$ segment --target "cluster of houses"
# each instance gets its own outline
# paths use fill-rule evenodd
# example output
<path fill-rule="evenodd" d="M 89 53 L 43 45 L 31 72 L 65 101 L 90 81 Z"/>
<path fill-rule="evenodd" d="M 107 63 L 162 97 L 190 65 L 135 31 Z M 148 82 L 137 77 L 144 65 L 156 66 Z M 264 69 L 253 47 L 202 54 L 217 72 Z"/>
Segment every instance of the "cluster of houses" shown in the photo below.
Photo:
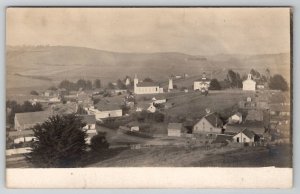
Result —
<path fill-rule="evenodd" d="M 164 93 L 164 89 L 157 82 L 147 81 L 140 82 L 136 75 L 133 80 L 133 94 L 128 94 L 128 90 L 118 89 L 111 91 L 116 94 L 126 94 L 122 102 L 116 102 L 103 98 L 95 104 L 93 97 L 99 93 L 94 91 L 86 91 L 80 90 L 76 92 L 68 92 L 64 89 L 59 89 L 55 91 L 47 90 L 43 93 L 41 98 L 31 99 L 32 104 L 37 102 L 47 104 L 46 110 L 38 112 L 15 113 L 14 126 L 15 131 L 10 131 L 9 136 L 14 139 L 14 143 L 30 142 L 34 140 L 33 133 L 30 129 L 36 124 L 40 124 L 47 120 L 50 115 L 61 114 L 77 113 L 80 106 L 86 111 L 86 114 L 80 115 L 86 124 L 85 128 L 88 134 L 87 143 L 92 137 L 97 134 L 96 125 L 96 121 L 112 117 L 121 117 L 125 115 L 121 107 L 122 104 L 137 112 L 144 110 L 153 113 L 160 109 L 160 105 L 166 108 L 172 107 L 166 98 L 157 96 L 146 102 L 135 102 L 135 95 L 146 94 L 157 94 Z M 239 108 L 243 112 L 236 112 L 224 123 L 217 113 L 207 111 L 207 114 L 194 123 L 169 123 L 167 127 L 167 135 L 171 137 L 191 136 L 204 135 L 215 142 L 224 142 L 251 143 L 260 142 L 267 138 L 267 133 L 266 128 L 270 128 L 278 132 L 284 131 L 284 135 L 288 136 L 290 124 L 289 122 L 290 104 L 283 100 L 275 101 L 277 100 L 261 99 L 253 97 L 250 97 L 238 103 Z M 201 78 L 194 81 L 193 89 L 196 91 L 208 92 L 211 81 L 204 72 Z M 249 74 L 247 79 L 243 83 L 243 91 L 254 91 L 259 87 Z M 189 76 L 184 74 L 183 76 L 170 76 L 168 82 L 167 91 L 170 92 L 174 89 L 173 84 L 173 79 L 180 79 Z M 268 114 L 270 126 L 266 126 L 266 109 Z M 132 126 L 131 130 L 138 132 L 140 126 Z M 130 85 L 131 81 L 128 76 L 125 80 L 125 85 Z"/>
<path fill-rule="evenodd" d="M 189 133 L 193 135 L 188 137 L 203 137 L 208 140 L 212 143 L 230 143 L 228 142 L 237 143 L 241 143 L 258 144 L 264 141 L 264 137 L 266 136 L 266 132 L 263 123 L 260 119 L 256 120 L 247 115 L 247 117 L 243 119 L 242 113 L 238 112 L 229 117 L 226 123 L 224 123 L 217 113 L 213 112 L 214 113 L 208 113 L 195 123 L 191 126 L 187 125 L 184 123 L 169 123 L 168 128 L 168 136 L 173 136 L 177 137 L 186 136 L 187 131 L 186 129 L 190 127 L 192 129 Z"/>

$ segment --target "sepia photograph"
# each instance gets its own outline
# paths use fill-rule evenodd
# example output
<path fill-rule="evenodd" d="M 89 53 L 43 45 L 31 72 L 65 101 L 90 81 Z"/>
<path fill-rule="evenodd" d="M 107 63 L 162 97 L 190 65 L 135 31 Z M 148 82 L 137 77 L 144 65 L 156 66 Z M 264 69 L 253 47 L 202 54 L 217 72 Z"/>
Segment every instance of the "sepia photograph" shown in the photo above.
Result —
<path fill-rule="evenodd" d="M 285 180 L 292 186 L 293 152 L 292 103 L 292 7 L 93 7 L 8 7 L 6 11 L 6 49 L 5 53 L 6 77 L 6 153 L 7 184 L 14 188 L 22 187 L 20 174 L 33 170 L 40 172 L 49 169 L 57 170 L 70 169 L 88 172 L 98 168 L 100 173 L 118 169 L 125 170 L 131 168 L 141 171 L 151 169 L 155 172 L 165 169 L 170 173 L 178 168 L 182 172 L 191 172 L 198 169 L 214 170 L 231 169 L 239 176 L 250 175 L 255 179 L 264 176 L 254 176 L 256 169 L 268 169 L 266 174 L 272 179 L 271 171 L 289 169 L 291 173 Z M 211 175 L 202 171 L 202 176 Z"/>

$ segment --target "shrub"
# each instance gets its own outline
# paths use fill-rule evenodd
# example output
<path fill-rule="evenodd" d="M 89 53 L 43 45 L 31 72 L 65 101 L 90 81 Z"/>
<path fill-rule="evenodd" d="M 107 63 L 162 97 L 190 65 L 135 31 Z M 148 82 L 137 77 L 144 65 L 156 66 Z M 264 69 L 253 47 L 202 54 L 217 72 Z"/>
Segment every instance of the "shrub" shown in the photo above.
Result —
<path fill-rule="evenodd" d="M 36 95 L 36 96 L 40 94 L 36 91 L 34 90 L 33 90 L 29 93 L 32 95 Z"/>
<path fill-rule="evenodd" d="M 92 151 L 100 153 L 98 152 L 100 152 L 109 148 L 109 144 L 106 139 L 106 133 L 104 132 L 102 132 L 92 137 L 91 141 L 91 145 L 90 146 Z"/>

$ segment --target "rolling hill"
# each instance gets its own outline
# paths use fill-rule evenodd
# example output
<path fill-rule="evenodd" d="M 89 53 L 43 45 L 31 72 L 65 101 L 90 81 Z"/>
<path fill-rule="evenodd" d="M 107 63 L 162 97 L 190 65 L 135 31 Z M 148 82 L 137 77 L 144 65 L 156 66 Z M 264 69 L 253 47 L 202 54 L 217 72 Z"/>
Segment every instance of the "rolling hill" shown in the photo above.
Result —
<path fill-rule="evenodd" d="M 94 79 L 99 78 L 105 84 L 110 81 L 115 81 L 123 78 L 127 75 L 132 76 L 137 73 L 139 78 L 149 77 L 162 82 L 166 81 L 168 76 L 172 74 L 181 74 L 186 73 L 196 78 L 205 71 L 210 76 L 220 79 L 224 79 L 229 68 L 242 74 L 249 72 L 251 68 L 255 69 L 262 72 L 267 68 L 271 69 L 271 73 L 282 73 L 287 79 L 289 76 L 289 70 L 290 59 L 289 54 L 283 53 L 278 54 L 256 55 L 251 56 L 243 55 L 225 55 L 203 56 L 197 56 L 180 53 L 171 52 L 161 53 L 119 53 L 80 47 L 60 46 L 15 47 L 7 46 L 6 55 L 7 79 L 7 88 L 45 87 L 56 84 L 64 79 L 77 80 L 80 78 L 89 79 Z"/>

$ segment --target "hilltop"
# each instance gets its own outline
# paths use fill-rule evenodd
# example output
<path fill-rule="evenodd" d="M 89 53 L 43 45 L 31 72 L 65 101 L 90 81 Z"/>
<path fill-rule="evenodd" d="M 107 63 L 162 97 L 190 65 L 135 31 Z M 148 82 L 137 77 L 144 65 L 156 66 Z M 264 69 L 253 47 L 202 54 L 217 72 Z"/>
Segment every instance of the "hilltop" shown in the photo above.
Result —
<path fill-rule="evenodd" d="M 74 80 L 78 80 L 79 78 L 90 79 L 100 78 L 104 84 L 110 81 L 116 81 L 116 79 L 123 78 L 127 75 L 132 76 L 137 73 L 140 78 L 148 77 L 161 81 L 165 81 L 170 74 L 181 74 L 186 73 L 192 76 L 199 76 L 204 71 L 208 72 L 208 75 L 220 79 L 224 79 L 228 70 L 230 68 L 243 74 L 249 72 L 251 68 L 255 69 L 262 72 L 267 68 L 271 69 L 271 73 L 280 73 L 287 77 L 289 72 L 284 72 L 290 63 L 290 59 L 289 54 L 283 53 L 277 54 L 255 55 L 225 55 L 203 56 L 172 52 L 158 53 L 120 53 L 81 47 L 59 46 L 40 46 L 34 47 L 30 46 L 22 47 L 14 47 L 8 46 L 6 52 L 7 78 L 7 88 L 13 88 L 49 86 L 55 84 L 65 79 Z"/>

